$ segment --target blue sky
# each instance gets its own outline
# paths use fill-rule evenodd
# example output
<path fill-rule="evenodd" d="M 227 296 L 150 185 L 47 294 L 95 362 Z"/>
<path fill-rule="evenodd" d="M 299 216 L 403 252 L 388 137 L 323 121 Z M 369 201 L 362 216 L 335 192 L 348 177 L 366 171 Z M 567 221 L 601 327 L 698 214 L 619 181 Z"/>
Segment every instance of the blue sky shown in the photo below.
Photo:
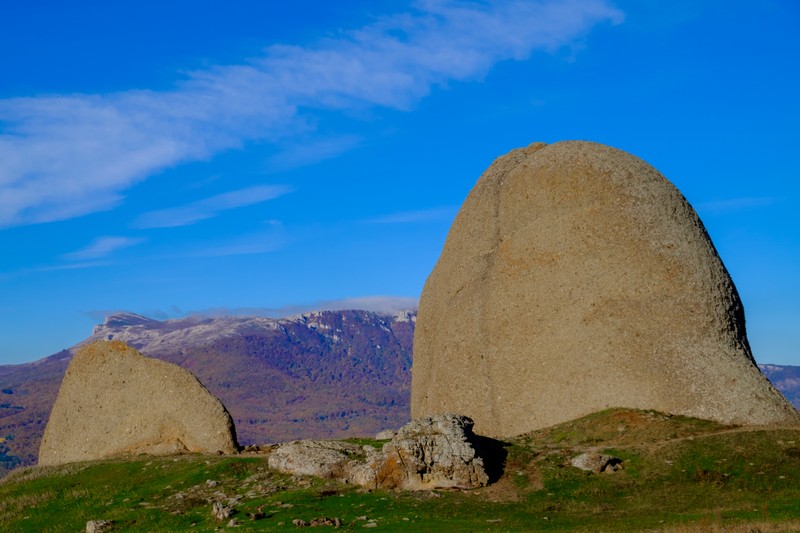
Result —
<path fill-rule="evenodd" d="M 577 0 L 470 2 L 430 1 L 232 1 L 110 2 L 0 2 L 0 331 L 0 365 L 45 357 L 86 337 L 107 312 L 126 310 L 164 319 L 195 312 L 283 314 L 316 307 L 363 307 L 384 309 L 413 303 L 435 262 L 456 211 L 483 170 L 499 155 L 532 142 L 583 138 L 612 145 L 644 158 L 677 185 L 701 215 L 744 300 L 751 343 L 758 361 L 800 365 L 799 260 L 800 142 L 800 4 L 792 0 L 737 1 Z"/>

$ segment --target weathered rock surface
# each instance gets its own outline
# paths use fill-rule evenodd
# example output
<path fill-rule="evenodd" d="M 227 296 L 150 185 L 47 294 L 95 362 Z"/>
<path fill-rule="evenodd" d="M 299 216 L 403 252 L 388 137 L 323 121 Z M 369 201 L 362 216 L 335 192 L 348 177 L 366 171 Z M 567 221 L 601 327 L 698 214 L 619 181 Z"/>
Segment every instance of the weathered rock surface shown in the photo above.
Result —
<path fill-rule="evenodd" d="M 144 357 L 134 349 L 119 341 L 98 341 L 80 349 L 68 367 L 47 425 L 39 452 L 39 465 L 50 465 L 130 454 L 162 455 L 185 452 L 218 453 L 235 453 L 238 447 L 231 417 L 219 400 L 209 393 L 191 373 L 171 363 Z"/>
<path fill-rule="evenodd" d="M 389 440 L 395 436 L 396 432 L 396 431 L 391 429 L 387 429 L 379 432 L 374 436 L 375 440 Z"/>
<path fill-rule="evenodd" d="M 673 185 L 644 161 L 619 150 L 594 143 L 571 141 L 547 145 L 539 143 L 513 151 L 494 162 L 471 191 L 452 226 L 440 258 L 423 289 L 418 313 L 412 372 L 412 417 L 445 411 L 469 413 L 481 435 L 510 436 L 559 423 L 610 407 L 644 408 L 738 424 L 797 423 L 799 414 L 759 373 L 747 341 L 742 304 L 733 283 L 695 211 Z"/>
<path fill-rule="evenodd" d="M 361 446 L 341 441 L 317 440 L 302 440 L 278 445 L 271 453 L 268 458 L 268 466 L 272 469 L 281 472 L 294 475 L 305 475 L 323 478 L 347 478 L 352 459 L 364 453 Z"/>
<path fill-rule="evenodd" d="M 283 473 L 340 479 L 372 489 L 421 490 L 439 488 L 473 488 L 487 484 L 488 480 L 483 461 L 476 449 L 471 418 L 455 415 L 436 415 L 415 420 L 400 429 L 380 451 L 370 446 L 360 446 L 346 442 L 310 440 L 281 444 L 273 450 L 268 458 L 269 467 Z"/>
<path fill-rule="evenodd" d="M 614 456 L 592 452 L 586 452 L 575 457 L 569 462 L 572 466 L 579 469 L 596 473 L 611 473 L 622 469 L 622 460 Z"/>
<path fill-rule="evenodd" d="M 107 520 L 91 520 L 86 523 L 86 527 L 85 529 L 86 533 L 102 533 L 111 529 L 113 525 L 113 521 Z"/>
<path fill-rule="evenodd" d="M 452 415 L 434 415 L 413 420 L 398 431 L 389 443 L 384 445 L 380 459 L 370 465 L 375 472 L 376 487 L 385 488 L 400 488 L 406 490 L 417 490 L 433 488 L 472 488 L 486 485 L 488 481 L 483 460 L 477 453 L 473 431 L 473 421 L 466 416 Z"/>

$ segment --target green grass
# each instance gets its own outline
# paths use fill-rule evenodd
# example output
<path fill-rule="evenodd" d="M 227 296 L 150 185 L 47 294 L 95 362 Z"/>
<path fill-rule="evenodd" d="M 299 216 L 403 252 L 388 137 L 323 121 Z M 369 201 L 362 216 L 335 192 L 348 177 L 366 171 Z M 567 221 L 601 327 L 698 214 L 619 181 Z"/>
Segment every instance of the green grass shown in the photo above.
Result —
<path fill-rule="evenodd" d="M 329 480 L 290 477 L 268 470 L 264 454 L 232 457 L 183 456 L 171 458 L 144 458 L 17 470 L 0 483 L 0 531 L 82 531 L 88 520 L 114 520 L 113 531 L 213 531 L 227 526 L 227 519 L 219 522 L 211 516 L 211 502 L 220 500 L 235 508 L 240 531 L 294 530 L 293 519 L 339 518 L 346 530 L 362 529 L 372 519 L 380 531 L 737 531 L 800 531 L 800 429 L 763 429 L 731 428 L 708 422 L 641 411 L 611 410 L 514 439 L 505 446 L 507 454 L 504 474 L 495 484 L 478 490 L 405 493 L 368 491 Z M 623 459 L 623 470 L 609 474 L 587 473 L 569 466 L 569 460 L 586 449 L 609 453 Z M 254 520 L 248 514 L 262 513 Z"/>

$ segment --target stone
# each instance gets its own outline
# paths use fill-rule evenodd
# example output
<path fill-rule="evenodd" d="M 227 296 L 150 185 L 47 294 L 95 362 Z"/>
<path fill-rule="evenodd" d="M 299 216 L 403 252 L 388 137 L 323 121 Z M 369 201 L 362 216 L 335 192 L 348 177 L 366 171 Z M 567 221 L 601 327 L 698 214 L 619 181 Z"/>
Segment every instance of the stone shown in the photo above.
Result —
<path fill-rule="evenodd" d="M 476 450 L 475 437 L 472 431 L 473 421 L 467 416 L 449 414 L 418 418 L 402 427 L 388 444 L 384 445 L 380 458 L 372 463 L 376 476 L 376 487 L 386 489 L 419 490 L 439 488 L 476 488 L 487 484 L 488 480 L 483 461 Z"/>
<path fill-rule="evenodd" d="M 51 465 L 137 454 L 164 455 L 179 453 L 236 453 L 238 448 L 233 422 L 225 407 L 188 371 L 170 363 L 145 357 L 133 348 L 119 341 L 99 341 L 83 347 L 76 353 L 66 372 L 44 433 L 39 452 L 39 465 Z"/>
<path fill-rule="evenodd" d="M 211 514 L 214 519 L 221 521 L 230 517 L 232 513 L 232 509 L 223 505 L 223 503 L 219 502 L 213 502 L 211 510 Z"/>
<path fill-rule="evenodd" d="M 113 525 L 113 521 L 109 520 L 91 520 L 86 523 L 86 527 L 85 529 L 86 533 L 102 533 L 109 530 Z"/>
<path fill-rule="evenodd" d="M 397 431 L 391 441 L 387 442 L 380 451 L 370 446 L 361 446 L 339 441 L 305 440 L 278 445 L 266 460 L 271 469 L 290 475 L 304 475 L 340 480 L 371 489 L 421 490 L 440 488 L 475 488 L 489 483 L 476 442 L 477 438 L 471 431 L 473 423 L 468 417 L 456 415 L 438 415 L 413 421 Z"/>
<path fill-rule="evenodd" d="M 385 440 L 389 440 L 393 438 L 396 433 L 397 432 L 391 429 L 387 429 L 377 433 L 373 439 L 381 441 Z"/>
<path fill-rule="evenodd" d="M 768 383 L 755 364 L 746 335 L 743 306 L 736 289 L 697 214 L 675 186 L 644 161 L 623 151 L 591 142 L 569 141 L 547 145 L 540 142 L 498 158 L 477 182 L 454 221 L 440 257 L 422 291 L 415 334 L 411 400 L 412 418 L 444 412 L 466 413 L 475 420 L 475 432 L 492 437 L 508 437 L 564 422 L 610 407 L 649 409 L 713 420 L 727 424 L 798 424 L 798 412 Z"/>
<path fill-rule="evenodd" d="M 346 472 L 349 467 L 350 456 L 357 456 L 363 454 L 362 446 L 339 441 L 309 440 L 303 440 L 278 445 L 271 453 L 267 460 L 269 468 L 284 473 L 294 475 L 304 475 L 322 478 L 347 478 Z"/>
<path fill-rule="evenodd" d="M 622 460 L 611 455 L 603 454 L 592 452 L 585 452 L 573 458 L 569 463 L 574 467 L 579 469 L 596 473 L 612 473 L 622 469 Z"/>
<path fill-rule="evenodd" d="M 248 518 L 251 520 L 258 520 L 263 519 L 267 516 L 266 515 L 264 511 L 264 505 L 262 505 L 257 507 L 256 511 L 248 513 Z"/>

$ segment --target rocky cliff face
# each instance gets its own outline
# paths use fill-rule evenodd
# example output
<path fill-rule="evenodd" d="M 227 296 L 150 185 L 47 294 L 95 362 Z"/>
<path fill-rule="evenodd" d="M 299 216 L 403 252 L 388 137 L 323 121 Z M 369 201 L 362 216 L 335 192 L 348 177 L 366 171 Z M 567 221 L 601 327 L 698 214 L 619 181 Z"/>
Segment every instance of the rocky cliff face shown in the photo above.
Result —
<path fill-rule="evenodd" d="M 399 427 L 409 421 L 410 372 L 415 312 L 385 314 L 362 311 L 326 311 L 279 319 L 256 317 L 193 317 L 179 320 L 157 321 L 131 314 L 111 315 L 83 344 L 99 340 L 121 340 L 136 348 L 145 355 L 175 363 L 191 371 L 228 409 L 235 422 L 239 443 L 243 445 L 284 441 L 305 438 L 335 438 L 370 435 L 382 429 Z M 62 379 L 73 352 L 65 351 L 34 363 L 0 367 L 0 456 L 6 468 L 36 462 L 38 448 Z"/>

